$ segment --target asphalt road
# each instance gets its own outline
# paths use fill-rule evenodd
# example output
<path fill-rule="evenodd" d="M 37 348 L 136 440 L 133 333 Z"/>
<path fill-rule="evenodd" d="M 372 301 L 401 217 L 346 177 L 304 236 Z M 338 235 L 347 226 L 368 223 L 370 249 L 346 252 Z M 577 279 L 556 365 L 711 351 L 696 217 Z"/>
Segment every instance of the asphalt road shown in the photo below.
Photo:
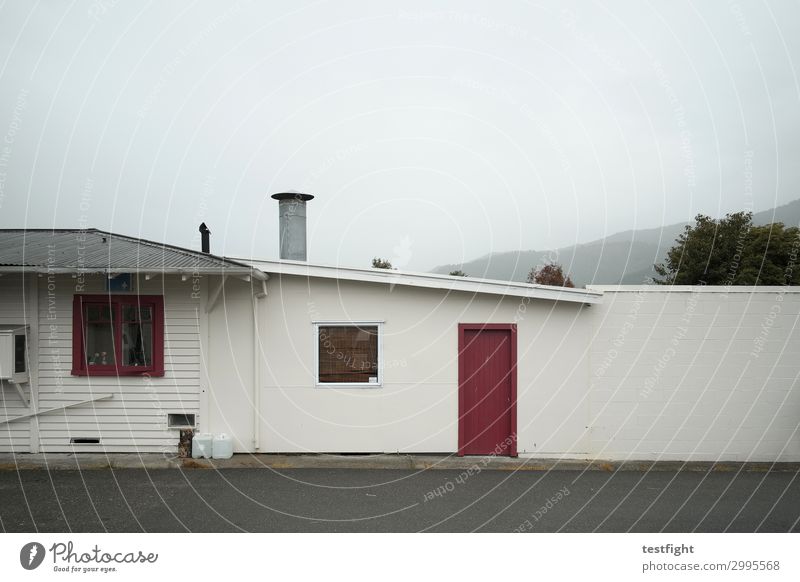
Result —
<path fill-rule="evenodd" d="M 433 470 L 426 471 L 323 469 L 231 469 L 227 470 L 187 470 L 0 471 L 0 529 L 7 532 L 183 532 L 261 531 L 266 532 L 495 531 L 636 532 L 777 532 L 800 531 L 800 473 L 615 472 L 590 471 L 510 472 L 485 470 L 471 475 L 457 471 Z"/>

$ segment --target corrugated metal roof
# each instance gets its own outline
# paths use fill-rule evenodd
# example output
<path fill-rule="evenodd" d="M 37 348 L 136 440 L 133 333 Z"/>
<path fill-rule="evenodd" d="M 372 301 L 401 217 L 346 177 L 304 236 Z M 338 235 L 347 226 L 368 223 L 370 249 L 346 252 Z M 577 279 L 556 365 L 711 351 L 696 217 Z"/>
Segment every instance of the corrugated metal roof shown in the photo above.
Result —
<path fill-rule="evenodd" d="M 216 256 L 174 246 L 93 229 L 52 230 L 48 229 L 0 229 L 0 267 L 85 271 L 85 272 L 102 271 L 118 272 L 122 271 L 228 273 L 249 273 L 253 270 L 251 266 Z"/>

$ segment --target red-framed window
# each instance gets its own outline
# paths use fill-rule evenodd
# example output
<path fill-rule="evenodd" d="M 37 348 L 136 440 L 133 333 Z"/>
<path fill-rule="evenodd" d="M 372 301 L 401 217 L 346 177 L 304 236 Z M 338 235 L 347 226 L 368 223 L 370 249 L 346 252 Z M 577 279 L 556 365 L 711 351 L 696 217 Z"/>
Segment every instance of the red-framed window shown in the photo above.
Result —
<path fill-rule="evenodd" d="M 163 339 L 163 326 L 164 318 L 163 297 L 154 295 L 75 295 L 73 300 L 72 361 L 72 374 L 82 376 L 118 376 L 139 375 L 164 376 Z"/>

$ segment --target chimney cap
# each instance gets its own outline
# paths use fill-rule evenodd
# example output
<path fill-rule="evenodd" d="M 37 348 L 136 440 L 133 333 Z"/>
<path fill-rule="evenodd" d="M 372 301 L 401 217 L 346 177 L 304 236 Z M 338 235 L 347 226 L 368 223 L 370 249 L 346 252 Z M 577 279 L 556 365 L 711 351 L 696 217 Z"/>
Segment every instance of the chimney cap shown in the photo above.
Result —
<path fill-rule="evenodd" d="M 199 232 L 204 233 L 209 233 L 211 232 L 208 228 L 204 222 L 202 222 L 199 227 Z"/>
<path fill-rule="evenodd" d="M 302 193 L 295 191 L 288 191 L 286 192 L 273 194 L 271 197 L 272 198 L 279 201 L 286 200 L 297 200 L 305 202 L 313 199 L 314 195 Z"/>

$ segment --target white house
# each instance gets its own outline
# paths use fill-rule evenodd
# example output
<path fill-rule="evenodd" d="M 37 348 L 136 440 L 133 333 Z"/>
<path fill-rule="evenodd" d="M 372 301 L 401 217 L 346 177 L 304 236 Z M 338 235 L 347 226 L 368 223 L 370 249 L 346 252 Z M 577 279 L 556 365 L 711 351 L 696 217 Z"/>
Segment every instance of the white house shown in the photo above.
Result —
<path fill-rule="evenodd" d="M 260 271 L 206 254 L 90 229 L 86 230 L 0 230 L 0 326 L 27 330 L 27 342 L 15 344 L 15 360 L 25 362 L 26 373 L 12 376 L 3 367 L 2 409 L 0 415 L 0 451 L 157 451 L 174 447 L 177 430 L 170 427 L 196 423 L 202 395 L 207 385 L 203 360 L 206 355 L 208 286 L 224 278 L 260 279 L 267 277 Z"/>
<path fill-rule="evenodd" d="M 305 262 L 305 207 L 310 195 L 279 194 L 281 260 L 234 260 L 209 254 L 208 231 L 202 225 L 204 253 L 94 230 L 0 230 L 0 450 L 19 452 L 96 451 L 176 452 L 180 428 L 232 435 L 236 452 L 391 452 L 485 454 L 602 459 L 800 461 L 800 374 L 799 349 L 800 287 L 599 287 L 572 289 L 375 269 L 344 269 Z"/>

